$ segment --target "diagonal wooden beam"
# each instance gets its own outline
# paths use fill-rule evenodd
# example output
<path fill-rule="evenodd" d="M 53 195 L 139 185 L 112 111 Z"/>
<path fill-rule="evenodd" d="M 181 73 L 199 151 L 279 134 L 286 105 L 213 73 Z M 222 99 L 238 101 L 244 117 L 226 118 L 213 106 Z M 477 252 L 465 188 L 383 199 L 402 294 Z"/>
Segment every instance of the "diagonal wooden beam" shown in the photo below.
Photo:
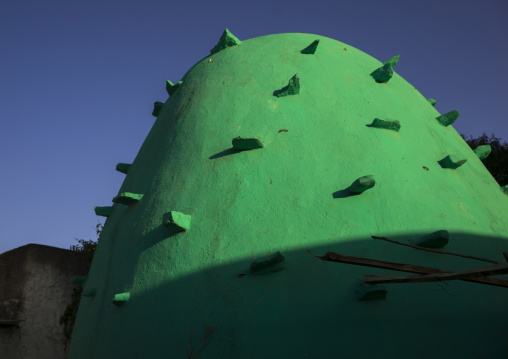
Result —
<path fill-rule="evenodd" d="M 420 274 L 441 273 L 452 273 L 451 271 L 441 270 L 436 268 L 426 267 L 409 264 L 396 263 L 364 258 L 348 256 L 332 252 L 327 253 L 316 257 L 322 260 L 370 267 L 386 269 Z M 472 279 L 463 279 L 461 280 L 472 282 L 508 288 L 508 281 L 495 278 L 479 277 Z"/>
<path fill-rule="evenodd" d="M 368 284 L 404 283 L 414 283 L 429 282 L 453 280 L 464 280 L 481 278 L 492 275 L 500 275 L 508 273 L 508 264 L 501 263 L 491 266 L 470 269 L 466 270 L 447 273 L 435 273 L 419 275 L 366 275 L 364 278 L 364 282 Z"/>
<path fill-rule="evenodd" d="M 440 250 L 423 247 L 397 241 L 384 237 L 372 236 L 370 237 L 374 239 L 379 239 L 387 241 L 401 245 L 408 246 L 416 249 L 428 251 L 442 254 L 446 254 L 451 255 L 477 260 L 497 264 L 501 263 L 501 262 L 485 258 L 467 255 L 458 253 Z"/>
<path fill-rule="evenodd" d="M 420 266 L 416 265 L 391 262 L 378 260 L 359 257 L 348 256 L 332 252 L 327 252 L 326 254 L 314 257 L 320 258 L 325 261 L 337 262 L 370 267 L 388 269 L 397 270 L 406 272 L 417 273 L 421 274 L 424 273 L 446 273 L 447 271 L 442 270 L 434 268 Z"/>

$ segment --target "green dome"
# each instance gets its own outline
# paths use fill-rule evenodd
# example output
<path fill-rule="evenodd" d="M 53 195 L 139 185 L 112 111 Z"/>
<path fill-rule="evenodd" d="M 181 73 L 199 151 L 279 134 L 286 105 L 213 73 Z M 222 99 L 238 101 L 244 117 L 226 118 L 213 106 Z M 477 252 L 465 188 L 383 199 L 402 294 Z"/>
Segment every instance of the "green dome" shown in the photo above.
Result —
<path fill-rule="evenodd" d="M 475 260 L 419 250 L 370 237 L 381 236 L 413 245 L 444 246 L 444 250 L 504 261 L 502 254 L 508 247 L 508 197 L 452 125 L 459 113 L 453 109 L 443 117 L 417 90 L 394 71 L 398 56 L 383 63 L 348 45 L 323 36 L 295 33 L 270 35 L 239 42 L 228 30 L 210 53 L 191 68 L 176 86 L 168 80 L 168 100 L 155 105 L 154 114 L 158 117 L 132 165 L 120 164 L 127 175 L 110 211 L 101 209 L 108 216 L 84 290 L 95 290 L 95 295 L 82 298 L 68 358 L 189 358 L 199 352 L 197 358 L 363 358 L 496 357 L 506 349 L 508 288 L 456 280 L 443 282 L 386 284 L 370 299 L 362 294 L 372 289 L 362 282 L 365 274 L 405 274 L 389 270 L 323 261 L 315 257 L 328 252 L 455 271 L 493 265 Z M 425 237 L 437 232 L 428 242 Z"/>

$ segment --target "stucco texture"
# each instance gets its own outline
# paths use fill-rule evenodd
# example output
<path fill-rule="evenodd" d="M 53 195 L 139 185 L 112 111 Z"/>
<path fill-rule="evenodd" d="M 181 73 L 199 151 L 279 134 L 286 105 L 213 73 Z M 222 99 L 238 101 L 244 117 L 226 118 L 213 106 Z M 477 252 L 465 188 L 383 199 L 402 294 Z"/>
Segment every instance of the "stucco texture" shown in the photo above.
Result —
<path fill-rule="evenodd" d="M 387 299 L 368 302 L 358 301 L 355 293 L 365 274 L 394 274 L 398 272 L 322 261 L 314 256 L 330 252 L 457 271 L 487 265 L 479 261 L 421 251 L 371 238 L 375 234 L 410 244 L 435 231 L 446 230 L 451 235 L 447 250 L 504 261 L 502 254 L 508 247 L 508 199 L 486 168 L 451 125 L 445 126 L 435 119 L 441 114 L 409 83 L 395 72 L 387 83 L 377 83 L 370 74 L 384 64 L 345 43 L 317 35 L 293 33 L 264 36 L 244 41 L 203 58 L 187 72 L 177 90 L 167 99 L 118 192 L 143 194 L 141 200 L 128 204 L 115 203 L 104 228 L 85 288 L 96 295 L 82 298 L 69 358 L 190 358 L 206 343 L 198 357 L 207 358 L 427 358 L 432 357 L 495 358 L 507 352 L 508 289 L 461 281 L 441 283 L 389 284 Z M 251 263 L 280 251 L 287 261 L 285 270 L 259 277 L 248 271 Z M 190 228 L 180 233 L 163 225 L 163 217 L 172 210 L 191 216 Z M 350 195 L 347 188 L 360 176 L 373 175 L 375 186 L 358 195 Z M 264 147 L 245 151 L 232 149 L 233 138 L 257 138 Z M 400 121 L 400 131 L 369 127 L 375 118 Z M 468 160 L 457 169 L 445 168 L 438 162 L 453 153 Z M 275 96 L 297 74 L 299 93 L 282 97 Z M 314 55 L 300 52 L 315 40 L 320 40 Z M 129 301 L 112 304 L 115 294 L 130 293 Z"/>
<path fill-rule="evenodd" d="M 48 246 L 33 244 L 29 244 L 10 251 L 0 254 L 0 304 L 13 299 L 19 301 L 14 313 L 19 324 L 0 326 L 0 358 L 17 359 L 63 359 L 67 357 L 63 328 L 59 321 L 71 299 L 73 285 L 71 279 L 73 275 L 86 274 L 87 267 L 86 263 L 78 253 L 63 249 Z"/>

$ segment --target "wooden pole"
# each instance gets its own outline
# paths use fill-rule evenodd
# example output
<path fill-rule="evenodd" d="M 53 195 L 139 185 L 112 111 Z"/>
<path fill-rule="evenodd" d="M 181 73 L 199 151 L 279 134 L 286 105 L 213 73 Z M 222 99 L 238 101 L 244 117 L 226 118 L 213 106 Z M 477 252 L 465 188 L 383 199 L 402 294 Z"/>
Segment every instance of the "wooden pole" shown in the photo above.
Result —
<path fill-rule="evenodd" d="M 498 264 L 503 263 L 489 259 L 473 256 L 458 253 L 446 251 L 439 250 L 423 247 L 413 245 L 401 242 L 396 241 L 385 237 L 371 236 L 371 237 L 375 239 L 379 239 L 387 241 L 401 245 L 408 246 L 416 249 L 428 251 L 443 254 L 453 255 L 476 260 Z"/>
<path fill-rule="evenodd" d="M 501 263 L 491 266 L 483 267 L 448 273 L 435 273 L 419 275 L 366 275 L 364 278 L 364 282 L 368 284 L 404 283 L 412 283 L 431 282 L 453 280 L 461 280 L 482 278 L 486 276 L 506 274 L 508 273 L 508 264 Z"/>
<path fill-rule="evenodd" d="M 441 273 L 454 273 L 452 272 L 429 267 L 418 266 L 409 264 L 396 263 L 377 260 L 343 255 L 332 252 L 327 253 L 316 257 L 322 260 L 356 265 L 400 271 L 420 274 Z M 465 281 L 474 282 L 490 285 L 508 288 L 508 281 L 495 278 L 480 277 L 472 279 L 461 279 Z"/>

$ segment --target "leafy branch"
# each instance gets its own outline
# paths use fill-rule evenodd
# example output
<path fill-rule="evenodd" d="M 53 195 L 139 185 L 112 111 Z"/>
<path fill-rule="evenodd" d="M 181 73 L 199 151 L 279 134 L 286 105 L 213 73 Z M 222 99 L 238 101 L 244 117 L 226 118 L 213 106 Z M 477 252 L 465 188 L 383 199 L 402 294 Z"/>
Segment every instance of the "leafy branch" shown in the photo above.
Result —
<path fill-rule="evenodd" d="M 81 285 L 76 288 L 74 288 L 71 297 L 71 303 L 67 305 L 64 313 L 60 318 L 59 323 L 63 325 L 63 329 L 65 338 L 65 350 L 71 338 L 81 298 L 81 294 L 83 289 Z M 93 258 L 93 256 L 104 226 L 103 224 L 99 223 L 95 226 L 97 241 L 92 240 L 74 239 L 79 243 L 76 245 L 71 245 L 69 250 L 81 253 L 87 261 L 87 273 L 89 269 Z"/>
<path fill-rule="evenodd" d="M 485 166 L 500 186 L 508 185 L 508 143 L 492 134 L 489 139 L 485 132 L 477 138 L 469 137 L 468 139 L 465 135 L 461 134 L 461 136 L 470 147 L 473 150 L 479 146 L 484 145 L 490 145 L 491 149 L 490 155 L 482 161 Z"/>

